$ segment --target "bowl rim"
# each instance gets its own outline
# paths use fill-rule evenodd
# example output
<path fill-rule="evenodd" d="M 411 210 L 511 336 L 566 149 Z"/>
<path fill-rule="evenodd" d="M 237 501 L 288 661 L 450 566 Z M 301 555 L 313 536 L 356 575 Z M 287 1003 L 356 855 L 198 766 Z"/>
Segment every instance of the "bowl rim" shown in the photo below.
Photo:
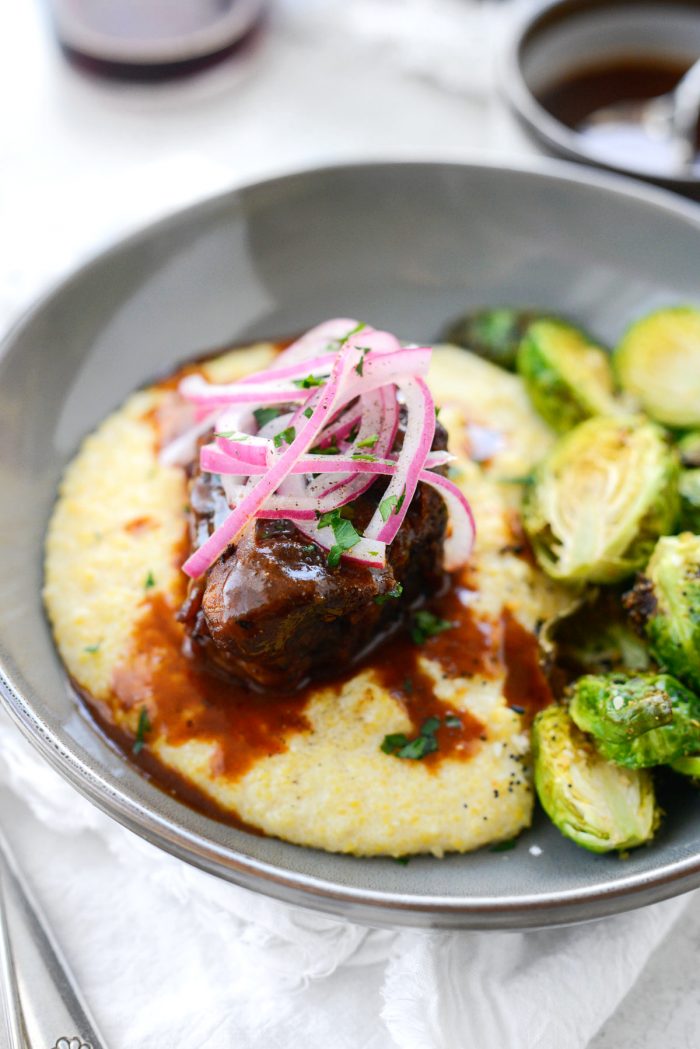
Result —
<path fill-rule="evenodd" d="M 584 12 L 588 0 L 578 0 L 581 10 L 577 11 L 571 0 L 539 0 L 516 19 L 507 37 L 498 62 L 500 68 L 499 85 L 512 111 L 527 130 L 561 157 L 590 165 L 607 172 L 645 179 L 660 186 L 687 192 L 697 191 L 700 186 L 700 176 L 664 174 L 648 169 L 644 165 L 629 167 L 606 161 L 601 155 L 587 147 L 581 135 L 558 120 L 540 103 L 528 85 L 523 72 L 523 54 L 531 36 L 537 33 L 540 23 L 551 12 L 559 8 L 573 7 L 570 18 Z M 679 0 L 679 6 L 683 6 L 683 0 Z"/>
<path fill-rule="evenodd" d="M 505 930 L 546 927 L 592 920 L 668 898 L 700 886 L 700 853 L 669 862 L 653 870 L 617 878 L 609 884 L 561 890 L 544 896 L 535 894 L 499 897 L 418 895 L 352 887 L 301 872 L 287 871 L 271 863 L 243 855 L 171 820 L 105 778 L 99 769 L 91 768 L 55 733 L 14 684 L 11 672 L 0 662 L 0 700 L 15 724 L 54 769 L 106 814 L 141 837 L 179 859 L 233 883 L 282 901 L 347 919 L 385 927 L 410 926 Z M 0 343 L 0 359 L 10 352 L 21 334 L 47 306 L 86 274 L 97 263 L 187 219 L 234 202 L 240 194 L 262 188 L 278 187 L 300 178 L 382 169 L 457 169 L 531 176 L 554 183 L 579 184 L 627 199 L 631 198 L 689 222 L 700 233 L 700 207 L 669 192 L 618 175 L 584 169 L 574 164 L 544 158 L 509 164 L 447 160 L 408 160 L 404 158 L 306 167 L 214 193 L 183 208 L 175 208 L 161 218 L 92 251 L 76 268 L 57 280 L 15 320 Z"/>

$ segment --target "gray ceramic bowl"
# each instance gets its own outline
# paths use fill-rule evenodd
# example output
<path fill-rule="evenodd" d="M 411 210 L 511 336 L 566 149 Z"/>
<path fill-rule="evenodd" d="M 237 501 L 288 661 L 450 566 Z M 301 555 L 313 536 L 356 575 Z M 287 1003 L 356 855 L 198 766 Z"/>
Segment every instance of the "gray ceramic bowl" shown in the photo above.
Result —
<path fill-rule="evenodd" d="M 625 166 L 606 160 L 605 155 L 592 148 L 585 137 L 560 122 L 542 103 L 547 91 L 573 73 L 585 71 L 622 59 L 649 58 L 690 66 L 700 54 L 700 0 L 546 0 L 528 8 L 517 24 L 505 51 L 501 74 L 502 87 L 515 113 L 536 140 L 558 155 L 608 169 L 638 176 L 695 198 L 700 196 L 700 177 L 694 175 L 670 177 L 640 166 Z"/>
<path fill-rule="evenodd" d="M 41 607 L 42 541 L 61 471 L 86 433 L 140 383 L 205 348 L 231 341 L 293 332 L 328 316 L 357 314 L 417 340 L 431 339 L 444 323 L 473 304 L 516 302 L 554 308 L 578 318 L 603 339 L 614 342 L 631 317 L 665 303 L 700 300 L 696 266 L 700 257 L 700 210 L 640 185 L 555 164 L 528 171 L 464 165 L 381 164 L 316 171 L 294 175 L 219 196 L 148 228 L 91 261 L 42 301 L 10 334 L 0 364 L 0 466 L 3 496 L 0 513 L 0 655 L 4 704 L 30 740 L 59 771 L 102 809 L 155 844 L 217 875 L 269 895 L 371 923 L 488 928 L 532 927 L 592 919 L 670 896 L 700 885 L 700 811 L 696 795 L 679 787 L 656 842 L 626 860 L 592 856 L 563 839 L 541 814 L 512 851 L 398 863 L 333 856 L 245 833 L 202 816 L 151 785 L 105 742 L 81 713 L 68 689 Z"/>

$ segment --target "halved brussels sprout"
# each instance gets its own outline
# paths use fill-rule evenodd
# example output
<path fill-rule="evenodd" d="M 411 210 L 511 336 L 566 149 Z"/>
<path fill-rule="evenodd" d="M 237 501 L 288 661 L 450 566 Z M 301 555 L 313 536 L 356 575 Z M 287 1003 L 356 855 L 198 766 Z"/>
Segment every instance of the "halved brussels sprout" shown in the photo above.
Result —
<path fill-rule="evenodd" d="M 591 416 L 620 413 L 614 398 L 613 375 L 608 354 L 576 328 L 557 319 L 542 319 L 531 324 L 523 337 L 517 356 L 517 369 L 523 380 L 534 406 L 542 417 L 557 431 L 564 432 Z"/>
<path fill-rule="evenodd" d="M 465 348 L 493 364 L 510 371 L 515 370 L 518 347 L 525 332 L 533 320 L 544 315 L 540 311 L 521 309 L 510 307 L 497 307 L 470 311 L 450 324 L 441 335 L 442 340 Z"/>
<path fill-rule="evenodd" d="M 679 470 L 677 455 L 660 427 L 640 417 L 600 417 L 585 421 L 562 438 L 535 471 L 524 495 L 523 522 L 539 563 L 550 576 L 561 581 L 611 583 L 623 579 L 644 566 L 659 535 L 672 530 L 678 515 L 677 479 Z"/>
<path fill-rule="evenodd" d="M 700 691 L 700 536 L 685 532 L 675 536 L 666 536 L 659 540 L 643 575 L 625 598 L 625 604 L 638 626 L 643 629 L 648 639 L 652 653 L 661 665 L 695 691 Z"/>
<path fill-rule="evenodd" d="M 679 482 L 680 510 L 680 528 L 695 533 L 700 533 L 700 468 L 681 470 Z"/>
<path fill-rule="evenodd" d="M 651 659 L 646 642 L 632 627 L 621 605 L 621 595 L 618 587 L 604 587 L 576 593 L 585 595 L 575 607 L 552 619 L 546 620 L 539 632 L 538 638 L 549 664 L 553 664 L 570 680 L 586 674 L 599 674 L 622 670 L 641 672 L 650 669 Z"/>
<path fill-rule="evenodd" d="M 584 734 L 577 728 L 564 707 L 553 705 L 536 715 L 532 729 L 535 785 L 539 799 L 548 816 L 563 834 L 578 844 L 595 853 L 629 849 L 650 840 L 659 822 L 651 776 L 648 772 L 618 767 L 601 757 Z"/>
<path fill-rule="evenodd" d="M 596 749 L 608 760 L 628 768 L 643 768 L 663 764 L 700 751 L 700 698 L 668 674 L 647 674 L 639 675 L 611 674 L 607 675 L 588 675 L 578 680 L 569 691 L 570 703 L 569 712 L 577 727 L 593 736 Z"/>
<path fill-rule="evenodd" d="M 700 431 L 691 431 L 684 436 L 678 443 L 677 447 L 680 455 L 682 466 L 690 468 L 700 467 Z"/>
<path fill-rule="evenodd" d="M 686 306 L 658 310 L 639 320 L 629 328 L 614 353 L 614 366 L 622 388 L 633 395 L 648 414 L 658 421 L 670 427 L 681 428 L 700 425 L 700 310 Z"/>

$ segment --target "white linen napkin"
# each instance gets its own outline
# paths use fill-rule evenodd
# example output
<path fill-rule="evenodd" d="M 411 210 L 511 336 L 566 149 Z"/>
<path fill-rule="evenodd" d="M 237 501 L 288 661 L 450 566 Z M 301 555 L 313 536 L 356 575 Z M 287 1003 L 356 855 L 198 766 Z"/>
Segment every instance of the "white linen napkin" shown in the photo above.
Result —
<path fill-rule="evenodd" d="M 3 822 L 10 838 L 21 844 L 20 855 L 51 917 L 99 1023 L 113 1046 L 152 1049 L 398 1049 L 583 1049 L 637 978 L 646 961 L 687 905 L 689 896 L 583 926 L 528 933 L 450 932 L 370 929 L 276 902 L 220 881 L 156 849 L 103 815 L 47 766 L 3 715 L 0 719 L 0 781 L 26 804 L 0 798 Z M 27 818 L 27 803 L 39 823 Z"/>

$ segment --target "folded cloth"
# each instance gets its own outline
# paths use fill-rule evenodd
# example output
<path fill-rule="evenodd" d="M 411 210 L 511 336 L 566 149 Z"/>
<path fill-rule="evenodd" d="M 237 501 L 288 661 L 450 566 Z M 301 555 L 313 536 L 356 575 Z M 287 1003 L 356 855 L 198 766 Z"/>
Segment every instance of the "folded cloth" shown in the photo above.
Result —
<path fill-rule="evenodd" d="M 397 1049 L 582 1049 L 633 984 L 649 956 L 685 908 L 688 896 L 584 926 L 527 933 L 451 932 L 371 929 L 270 900 L 207 875 L 156 849 L 103 815 L 64 781 L 38 756 L 3 715 L 0 719 L 0 782 L 29 805 L 37 821 L 27 821 L 25 804 L 3 804 L 3 822 L 10 838 L 22 838 L 21 856 L 53 920 L 58 911 L 59 934 L 99 1022 L 115 1046 L 180 1049 Z"/>

